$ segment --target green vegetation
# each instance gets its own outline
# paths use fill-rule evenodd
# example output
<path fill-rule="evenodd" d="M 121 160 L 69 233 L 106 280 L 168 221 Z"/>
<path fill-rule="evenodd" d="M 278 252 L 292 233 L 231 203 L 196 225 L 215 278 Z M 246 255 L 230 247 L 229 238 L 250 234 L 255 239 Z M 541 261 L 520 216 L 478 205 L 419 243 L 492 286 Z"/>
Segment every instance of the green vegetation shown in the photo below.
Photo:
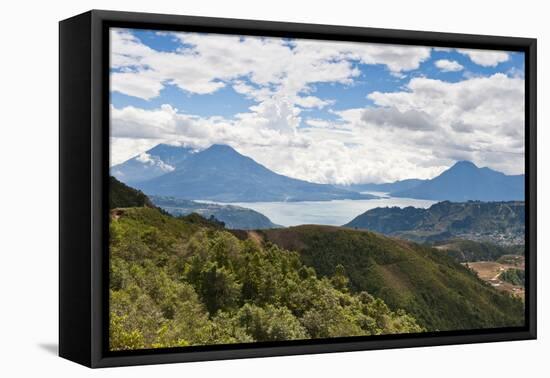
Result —
<path fill-rule="evenodd" d="M 495 261 L 502 264 L 518 266 L 519 267 L 524 267 L 525 263 L 525 257 L 522 255 L 504 255 L 500 257 Z"/>
<path fill-rule="evenodd" d="M 437 249 L 444 252 L 449 256 L 460 262 L 492 261 L 496 261 L 503 256 L 514 255 L 518 256 L 524 254 L 524 245 L 514 245 L 502 246 L 488 242 L 478 242 L 467 240 L 461 240 L 457 239 L 443 242 L 439 242 L 434 244 Z"/>
<path fill-rule="evenodd" d="M 334 265 L 332 273 L 319 278 L 315 269 L 304 265 L 297 254 L 268 242 L 260 243 L 252 239 L 240 240 L 219 225 L 194 214 L 176 219 L 150 207 L 112 209 L 110 230 L 110 349 L 117 350 L 300 339 L 415 332 L 425 331 L 411 315 L 393 305 L 393 311 L 380 299 L 363 290 L 351 289 L 346 264 Z"/>
<path fill-rule="evenodd" d="M 328 226 L 303 226 L 290 228 L 250 231 L 225 229 L 223 222 L 193 214 L 176 218 L 153 206 L 144 194 L 111 179 L 111 206 L 120 206 L 111 210 L 110 235 L 110 349 L 117 350 L 236 343 L 367 335 L 413 333 L 426 331 L 488 328 L 523 325 L 523 305 L 521 301 L 498 291 L 482 281 L 470 270 L 437 249 L 368 232 Z M 511 272 L 507 280 L 525 279 L 517 272 Z"/>
<path fill-rule="evenodd" d="M 512 284 L 517 286 L 521 286 L 524 287 L 525 285 L 525 271 L 521 269 L 517 269 L 513 268 L 507 270 L 503 272 L 499 275 L 499 278 L 504 281 Z"/>
<path fill-rule="evenodd" d="M 417 242 L 434 242 L 456 238 L 480 241 L 486 241 L 501 245 L 523 244 L 525 236 L 525 202 L 521 201 L 499 202 L 486 202 L 472 201 L 456 203 L 447 201 L 443 201 L 435 204 L 427 209 L 410 207 L 402 208 L 395 207 L 389 208 L 375 208 L 360 215 L 344 226 L 356 229 L 366 229 L 378 232 L 391 236 L 395 236 Z"/>
<path fill-rule="evenodd" d="M 110 187 L 109 196 L 110 208 L 143 207 L 154 207 L 153 203 L 149 199 L 143 192 L 132 188 L 119 181 L 110 175 L 109 183 Z"/>
<path fill-rule="evenodd" d="M 374 296 L 382 299 L 392 310 L 403 309 L 416 318 L 419 324 L 431 331 L 438 330 L 455 330 L 489 328 L 505 326 L 519 326 L 523 324 L 523 303 L 505 293 L 499 292 L 478 278 L 474 273 L 451 258 L 433 248 L 397 239 L 390 238 L 366 231 L 360 231 L 328 226 L 299 226 L 290 228 L 256 231 L 265 241 L 273 243 L 284 249 L 299 251 L 303 264 L 314 268 L 322 277 L 332 277 L 336 274 L 340 274 L 341 268 L 345 269 L 351 293 L 366 291 Z"/>

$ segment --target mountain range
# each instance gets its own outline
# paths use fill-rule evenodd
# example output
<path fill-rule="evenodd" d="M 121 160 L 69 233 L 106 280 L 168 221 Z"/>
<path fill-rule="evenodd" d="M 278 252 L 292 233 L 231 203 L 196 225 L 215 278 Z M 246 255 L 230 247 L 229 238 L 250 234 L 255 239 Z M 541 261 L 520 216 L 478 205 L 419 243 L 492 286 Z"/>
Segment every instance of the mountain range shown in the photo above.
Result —
<path fill-rule="evenodd" d="M 525 175 L 507 175 L 486 167 L 480 168 L 470 161 L 459 161 L 439 175 L 431 179 L 406 179 L 393 182 L 377 184 L 373 183 L 355 184 L 341 187 L 360 192 L 368 191 L 389 193 L 389 196 L 442 201 L 447 200 L 455 202 L 462 202 L 471 200 L 488 201 L 501 201 L 524 200 L 525 196 L 524 185 Z"/>
<path fill-rule="evenodd" d="M 362 192 L 384 192 L 393 197 L 401 197 L 423 199 L 439 201 L 451 201 L 455 202 L 474 201 L 523 201 L 525 197 L 525 175 L 507 175 L 486 167 L 480 168 L 470 161 L 459 161 L 439 175 L 431 179 L 408 179 L 379 184 L 370 183 L 341 186 L 341 188 Z"/>
<path fill-rule="evenodd" d="M 407 179 L 383 184 L 355 184 L 344 186 L 314 183 L 285 176 L 274 172 L 250 158 L 241 154 L 229 146 L 216 144 L 200 151 L 191 148 L 160 144 L 145 152 L 111 168 L 111 174 L 121 181 L 131 185 L 150 195 L 167 196 L 191 200 L 201 199 L 221 202 L 322 201 L 340 199 L 373 199 L 378 197 L 364 192 L 384 192 L 393 197 L 401 197 L 442 201 L 464 202 L 469 200 L 488 201 L 500 201 L 525 200 L 525 175 L 508 175 L 485 167 L 481 168 L 468 161 L 459 161 L 439 175 L 431 179 Z"/>
<path fill-rule="evenodd" d="M 378 183 L 354 184 L 348 185 L 340 187 L 352 190 L 362 192 L 380 192 L 389 193 L 396 192 L 413 188 L 428 180 L 418 179 L 405 179 L 392 182 L 376 184 Z"/>
<path fill-rule="evenodd" d="M 504 202 L 487 202 L 471 201 L 463 203 L 456 203 L 445 201 L 434 204 L 428 209 L 409 207 L 404 208 L 392 207 L 370 209 L 343 226 L 358 229 L 366 229 L 419 242 L 432 242 L 457 238 L 481 241 L 487 241 L 502 245 L 523 244 L 525 236 L 525 202 L 520 201 Z"/>
<path fill-rule="evenodd" d="M 323 201 L 339 199 L 372 199 L 378 197 L 340 188 L 332 185 L 313 183 L 277 174 L 250 158 L 241 154 L 230 146 L 215 144 L 199 152 L 186 148 L 160 145 L 124 163 L 112 168 L 112 174 L 135 187 L 149 195 L 166 196 L 192 200 L 198 199 L 222 202 L 315 201 Z M 159 155 L 155 155 L 159 149 L 163 152 L 168 151 L 175 157 L 167 162 Z M 138 172 L 144 172 L 143 176 L 139 178 Z M 129 182 L 124 178 L 132 178 Z"/>
<path fill-rule="evenodd" d="M 395 197 L 401 197 L 436 200 L 447 200 L 456 202 L 460 202 L 472 200 L 487 201 L 501 201 L 524 200 L 525 196 L 524 188 L 525 180 L 524 175 L 506 175 L 502 173 L 486 167 L 480 168 L 473 163 L 468 161 L 459 161 L 450 168 L 433 179 L 418 182 L 418 185 L 402 190 L 392 191 L 391 195 Z"/>

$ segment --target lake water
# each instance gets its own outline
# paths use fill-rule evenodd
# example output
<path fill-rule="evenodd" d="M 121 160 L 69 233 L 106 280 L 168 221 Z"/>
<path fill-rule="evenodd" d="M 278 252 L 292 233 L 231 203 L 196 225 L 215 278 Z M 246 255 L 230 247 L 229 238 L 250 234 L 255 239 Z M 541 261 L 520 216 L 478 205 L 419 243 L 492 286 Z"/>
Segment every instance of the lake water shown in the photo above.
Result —
<path fill-rule="evenodd" d="M 364 200 L 343 200 L 321 201 L 283 202 L 247 202 L 231 203 L 229 204 L 255 210 L 268 217 L 273 223 L 285 226 L 294 226 L 304 224 L 342 225 L 348 223 L 357 216 L 368 210 L 379 207 L 405 207 L 412 206 L 418 208 L 427 208 L 438 201 L 403 198 L 397 198 L 389 197 L 387 193 L 369 192 L 368 193 L 383 197 L 378 199 Z M 196 201 L 199 202 L 212 202 L 210 201 Z M 215 202 L 221 204 L 225 203 Z"/>

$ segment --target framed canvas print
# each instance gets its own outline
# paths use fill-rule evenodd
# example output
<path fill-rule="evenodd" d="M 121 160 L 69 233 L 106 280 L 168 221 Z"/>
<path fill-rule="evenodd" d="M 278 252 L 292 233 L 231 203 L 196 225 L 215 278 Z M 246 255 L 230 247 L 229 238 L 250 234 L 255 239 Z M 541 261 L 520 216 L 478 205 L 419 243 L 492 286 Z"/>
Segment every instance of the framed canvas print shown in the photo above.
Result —
<path fill-rule="evenodd" d="M 191 361 L 527 339 L 536 338 L 536 43 L 533 39 L 102 11 L 92 11 L 60 22 L 60 356 L 91 367 Z"/>

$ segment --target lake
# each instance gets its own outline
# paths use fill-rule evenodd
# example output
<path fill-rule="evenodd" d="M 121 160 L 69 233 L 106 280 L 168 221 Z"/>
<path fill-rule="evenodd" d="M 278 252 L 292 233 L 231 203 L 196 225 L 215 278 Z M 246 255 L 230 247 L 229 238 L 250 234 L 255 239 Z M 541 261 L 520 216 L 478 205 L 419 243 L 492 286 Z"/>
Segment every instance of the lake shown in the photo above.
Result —
<path fill-rule="evenodd" d="M 419 208 L 427 208 L 438 201 L 425 200 L 406 198 L 397 198 L 389 197 L 387 193 L 373 192 L 364 192 L 382 197 L 378 199 L 364 200 L 343 200 L 321 201 L 281 202 L 248 202 L 226 203 L 207 201 L 196 201 L 198 202 L 228 204 L 242 207 L 252 209 L 261 213 L 269 218 L 272 222 L 286 227 L 304 224 L 314 224 L 333 225 L 340 226 L 349 222 L 354 218 L 368 210 L 379 207 L 406 207 L 411 206 Z"/>

